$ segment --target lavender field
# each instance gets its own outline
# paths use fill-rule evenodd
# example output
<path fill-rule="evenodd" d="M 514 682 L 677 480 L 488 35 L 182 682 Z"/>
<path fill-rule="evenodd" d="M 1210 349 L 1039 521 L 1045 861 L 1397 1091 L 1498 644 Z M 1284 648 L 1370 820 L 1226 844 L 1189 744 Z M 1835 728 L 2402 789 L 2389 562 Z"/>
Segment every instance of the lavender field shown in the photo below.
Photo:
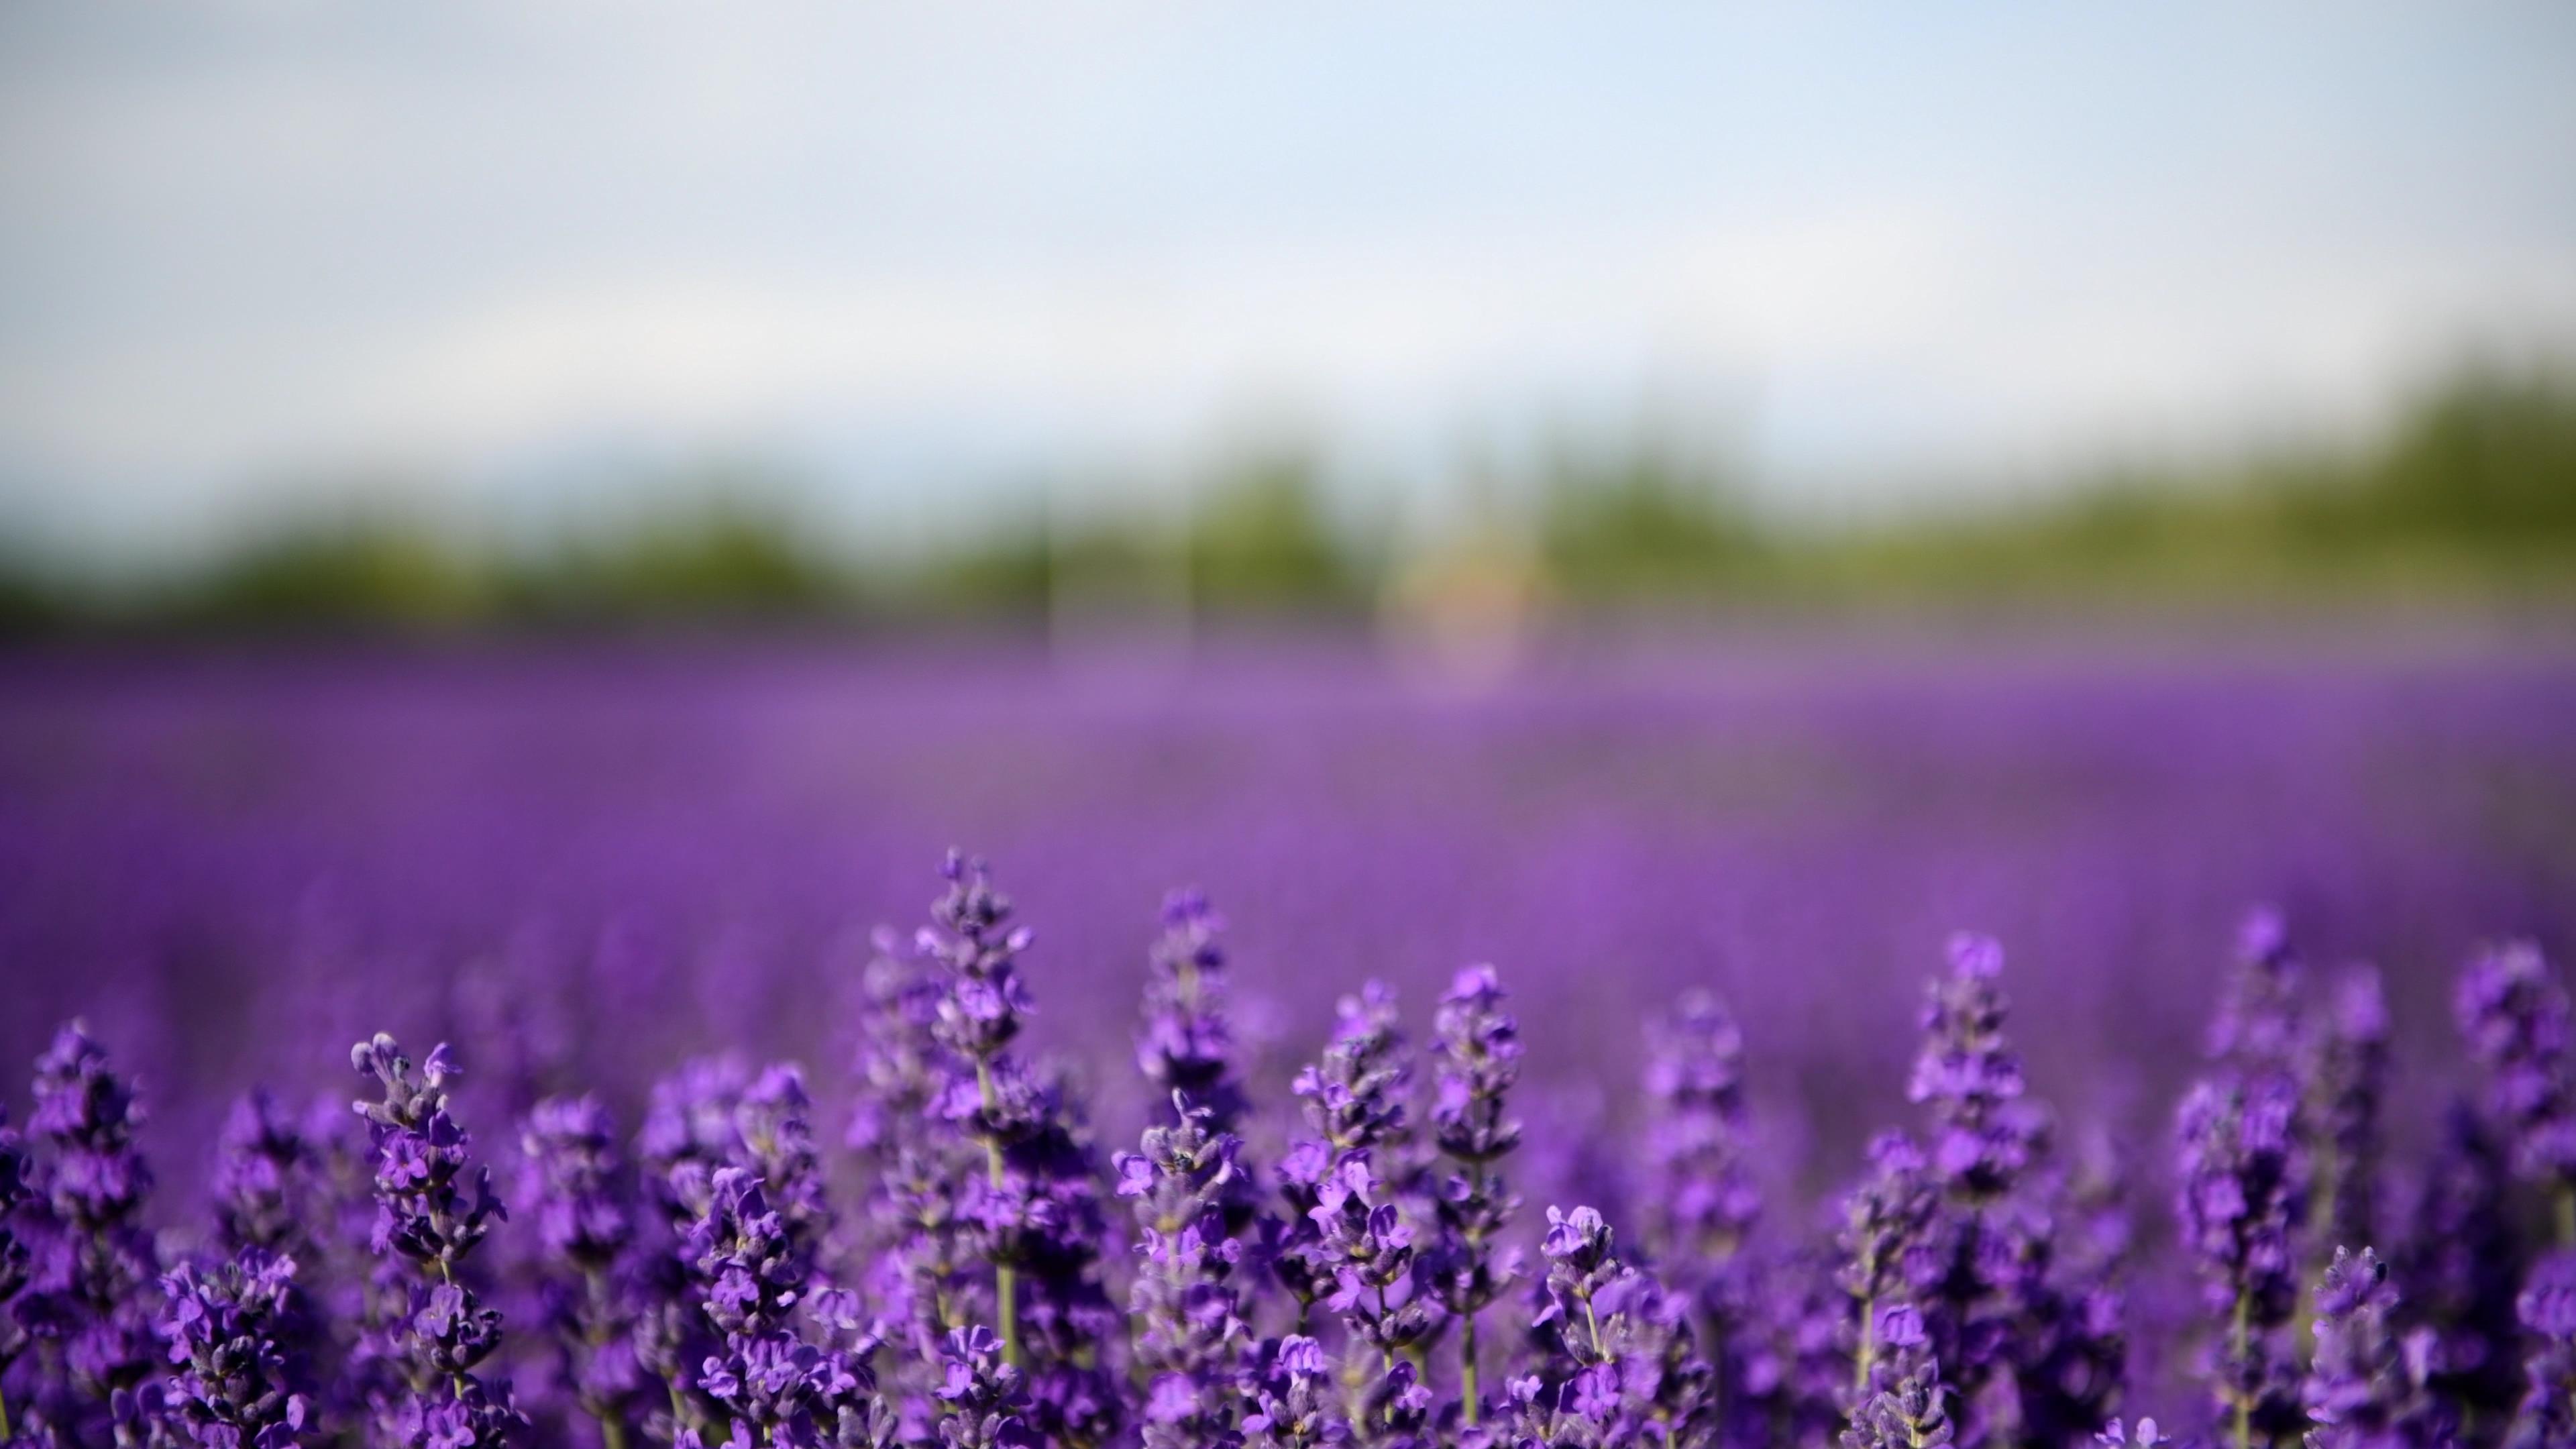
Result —
<path fill-rule="evenodd" d="M 972 647 L 866 652 L 800 645 L 19 657 L 0 667 L 0 1059 L 34 1066 L 35 1097 L 12 1086 L 6 1404 L 29 1442 L 742 1444 L 2088 1444 L 2115 1424 L 2226 1444 L 2576 1443 L 2576 1229 L 2576 1103 L 2563 964 L 2576 914 L 2576 657 L 2538 645 L 1893 647 L 1757 640 L 1596 651 L 1469 693 L 1325 644 L 1217 650 L 1186 673 Z"/>

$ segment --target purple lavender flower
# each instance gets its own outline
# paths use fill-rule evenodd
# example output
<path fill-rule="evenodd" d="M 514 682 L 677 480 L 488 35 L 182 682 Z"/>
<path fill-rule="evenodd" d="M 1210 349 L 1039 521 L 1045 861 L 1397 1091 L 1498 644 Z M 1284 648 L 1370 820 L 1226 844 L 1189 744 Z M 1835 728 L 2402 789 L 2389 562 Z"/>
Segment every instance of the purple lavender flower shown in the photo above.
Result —
<path fill-rule="evenodd" d="M 2509 1141 L 2516 1170 L 2546 1187 L 2555 1199 L 2560 1246 L 2576 1246 L 2576 1064 L 2571 1064 L 2569 999 L 2535 945 L 2519 941 L 2488 951 L 2473 961 L 2460 982 L 2456 1003 L 2460 1026 L 2473 1056 L 2489 1075 L 2489 1110 Z"/>
<path fill-rule="evenodd" d="M 2064 1186 L 2052 1160 L 2045 1112 L 2027 1099 L 2022 1065 L 2005 1032 L 2011 1006 L 2001 986 L 2003 951 L 1993 939 L 1963 932 L 1949 942 L 1950 972 L 1932 984 L 1921 1016 L 1922 1037 L 1908 1096 L 1928 1109 L 1934 1139 L 1929 1167 L 1938 1205 L 1921 1238 L 1921 1271 L 1908 1288 L 1952 1398 L 1950 1417 L 1959 1442 L 1972 1447 L 2025 1436 L 2053 1442 L 2099 1428 L 2122 1369 L 2121 1298 L 2103 1282 L 2061 1270 L 2054 1259 Z"/>
<path fill-rule="evenodd" d="M 1903 1133 L 1885 1133 L 1869 1147 L 1870 1174 L 1847 1196 L 1838 1243 L 1844 1261 L 1836 1277 L 1849 1300 L 1850 1368 L 1849 1410 L 1855 1413 L 1868 1401 L 1880 1372 L 1880 1322 L 1888 1309 L 1908 1303 L 1920 1284 L 1929 1279 L 1940 1256 L 1927 1238 L 1938 1201 L 1920 1149 Z"/>
<path fill-rule="evenodd" d="M 756 1176 L 743 1167 L 727 1166 L 712 1173 L 706 1210 L 692 1225 L 683 1248 L 704 1291 L 703 1311 L 722 1336 L 722 1348 L 703 1363 L 698 1382 L 730 1419 L 734 1443 L 813 1445 L 844 1426 L 867 1426 L 881 1420 L 865 1358 L 864 1326 L 846 1294 L 811 1294 L 812 1264 L 783 1214 L 770 1205 Z M 817 1310 L 817 1327 L 848 1342 L 809 1339 L 798 1310 L 810 1297 Z"/>
<path fill-rule="evenodd" d="M 1350 1428 L 1337 1411 L 1330 1362 L 1321 1345 L 1313 1338 L 1294 1334 L 1262 1344 L 1244 1374 L 1249 1412 L 1240 1424 L 1247 1449 L 1318 1449 L 1348 1441 Z"/>
<path fill-rule="evenodd" d="M 1438 1011 L 1438 1095 L 1432 1112 L 1435 1142 L 1459 1166 L 1441 1183 L 1436 1202 L 1439 1239 L 1417 1270 L 1449 1315 L 1460 1323 L 1464 1423 L 1473 1428 L 1480 1418 L 1478 1316 L 1518 1274 L 1517 1254 L 1494 1252 L 1494 1240 L 1506 1227 L 1519 1202 L 1496 1169 L 1519 1143 L 1522 1126 L 1507 1114 L 1507 1097 L 1519 1074 L 1521 1051 L 1516 1020 L 1500 1008 L 1506 995 L 1491 966 L 1473 966 L 1458 972 Z"/>
<path fill-rule="evenodd" d="M 255 1090 L 234 1101 L 218 1139 L 212 1186 L 218 1241 L 229 1251 L 255 1246 L 304 1263 L 316 1242 L 306 1224 L 314 1210 L 316 1193 L 314 1154 L 300 1123 L 284 1111 L 265 1090 Z"/>
<path fill-rule="evenodd" d="M 1555 1388 L 1532 1396 L 1516 1388 L 1510 1399 L 1522 1434 L 1539 1427 L 1551 1441 L 1603 1444 L 1702 1442 L 1712 1429 L 1711 1371 L 1696 1351 L 1686 1300 L 1671 1294 L 1655 1278 L 1618 1260 L 1613 1232 L 1598 1212 L 1584 1205 L 1564 1212 L 1551 1205 L 1541 1248 L 1550 1265 L 1542 1286 L 1546 1301 L 1532 1325 L 1547 1350 L 1541 1381 Z"/>
<path fill-rule="evenodd" d="M 846 1144 L 878 1164 L 891 1163 L 904 1150 L 948 1135 L 931 1129 L 934 1114 L 948 1094 L 957 1061 L 932 1033 L 945 991 L 942 976 L 890 930 L 881 927 L 871 935 L 872 949 L 862 979 L 863 1000 L 853 1070 L 855 1086 Z"/>
<path fill-rule="evenodd" d="M 854 1061 L 856 1084 L 847 1137 L 871 1186 L 853 1230 L 854 1248 L 865 1264 L 863 1286 L 886 1336 L 900 1340 L 905 1351 L 889 1356 L 881 1376 L 881 1389 L 901 1400 L 913 1439 L 928 1436 L 945 1336 L 991 1315 L 973 1278 L 961 1207 L 966 1182 L 984 1167 L 982 1152 L 945 1121 L 945 1107 L 967 1067 L 933 1034 L 939 1006 L 946 993 L 944 974 L 888 929 L 873 933 Z"/>
<path fill-rule="evenodd" d="M 2021 1065 L 2003 1033 L 2010 1005 L 2000 986 L 2003 952 L 1991 938 L 1962 933 L 1949 943 L 1950 974 L 1933 982 L 1920 1019 L 1924 1038 L 1908 1088 L 1909 1101 L 1930 1106 L 1935 1128 L 1930 1165 L 1945 1187 L 1974 1198 L 1993 1198 L 2011 1189 L 2028 1163 L 2033 1149 L 2034 1126 L 2017 1108 L 2026 1090 Z"/>
<path fill-rule="evenodd" d="M 1146 1128 L 1139 1153 L 1118 1156 L 1119 1194 L 1135 1199 L 1142 1259 L 1131 1295 L 1131 1314 L 1137 1325 L 1134 1362 L 1150 1388 L 1142 1434 L 1148 1449 L 1178 1449 L 1223 1442 L 1234 1434 L 1238 1391 L 1231 1372 L 1247 1332 L 1232 1275 L 1243 1248 L 1226 1230 L 1225 1196 L 1238 1179 L 1239 1138 L 1211 1131 L 1212 1114 L 1174 1091 L 1177 1124 Z"/>
<path fill-rule="evenodd" d="M 489 1167 L 469 1168 L 468 1137 L 449 1114 L 447 1086 L 459 1073 L 446 1045 L 436 1047 L 417 1071 L 390 1036 L 381 1033 L 351 1049 L 352 1067 L 381 1085 L 383 1098 L 353 1104 L 370 1125 L 377 1210 L 371 1243 L 378 1257 L 410 1267 L 396 1274 L 401 1310 L 380 1332 L 371 1356 L 392 1363 L 403 1378 L 402 1392 L 380 1394 L 372 1406 L 382 1440 L 416 1449 L 460 1449 L 503 1444 L 511 1429 L 527 1421 L 512 1405 L 507 1380 L 487 1384 L 472 1371 L 501 1344 L 501 1315 L 483 1306 L 457 1271 L 504 1211 L 492 1191 Z"/>
<path fill-rule="evenodd" d="M 1411 1069 L 1392 989 L 1374 980 L 1337 1002 L 1335 1031 L 1321 1058 L 1301 1070 L 1291 1088 L 1303 1100 L 1306 1119 L 1317 1137 L 1336 1153 L 1375 1152 L 1396 1158 L 1409 1146 L 1405 1102 L 1410 1089 Z"/>
<path fill-rule="evenodd" d="M 1017 1449 L 1032 1442 L 1026 1422 L 1028 1403 L 1021 1372 L 1007 1361 L 1000 1338 L 979 1325 L 950 1332 L 945 1341 L 945 1380 L 936 1395 L 944 1407 L 937 1431 L 945 1449 Z"/>
<path fill-rule="evenodd" d="M 1037 1080 L 1009 1050 L 1030 1007 L 1016 962 L 1033 938 L 1027 928 L 1013 925 L 1010 901 L 993 888 L 987 866 L 952 851 L 942 871 L 949 888 L 933 906 L 934 927 L 921 933 L 920 950 L 948 973 L 932 1030 L 938 1041 L 971 1065 L 971 1079 L 961 1073 L 945 1105 L 947 1117 L 984 1148 L 987 1175 L 959 1204 L 972 1244 L 992 1267 L 1005 1359 L 1027 1370 L 1032 1428 L 1057 1444 L 1093 1445 L 1114 1434 L 1124 1406 L 1109 1377 L 1103 1347 L 1121 1319 L 1099 1282 L 1098 1263 L 1106 1230 L 1099 1203 L 1096 1162 L 1076 1108 L 1058 1084 Z"/>
<path fill-rule="evenodd" d="M 2297 1073 L 2305 1050 L 2308 1027 L 2300 997 L 2301 970 L 2283 916 L 2274 908 L 2264 907 L 2252 911 L 2239 929 L 2236 972 L 2229 978 L 2210 1032 L 2208 1054 L 2213 1061 L 2243 1074 Z"/>
<path fill-rule="evenodd" d="M 1361 1171 L 1374 1185 L 1378 1160 L 1406 1162 L 1411 1154 L 1404 1102 L 1411 1072 L 1391 990 L 1374 979 L 1337 1002 L 1336 1030 L 1319 1061 L 1302 1068 L 1292 1084 L 1313 1137 L 1297 1143 L 1281 1158 L 1276 1171 L 1288 1211 L 1265 1246 L 1276 1278 L 1297 1303 L 1300 1331 L 1307 1326 L 1313 1304 L 1334 1291 L 1339 1265 L 1323 1243 L 1322 1185 L 1354 1157 L 1362 1159 Z"/>
<path fill-rule="evenodd" d="M 1929 1337 L 1921 1313 L 1909 1305 L 1895 1305 L 1882 1312 L 1876 1336 L 1883 1352 L 1874 1369 L 1872 1390 L 1860 1401 L 1839 1441 L 1847 1449 L 1933 1449 L 1954 1442 L 1955 1427 L 1950 1410 L 1956 1393 L 1942 1381 L 1939 1363 L 1930 1350 Z"/>
<path fill-rule="evenodd" d="M 636 1145 L 645 1185 L 676 1235 L 704 1211 L 702 1197 L 707 1178 L 718 1168 L 735 1162 L 743 1152 L 737 1114 L 749 1077 L 741 1061 L 730 1057 L 694 1058 L 654 1084 Z"/>
<path fill-rule="evenodd" d="M 557 1345 L 559 1379 L 575 1403 L 599 1424 L 606 1449 L 622 1449 L 653 1385 L 638 1352 L 638 1332 L 650 1302 L 635 1182 L 618 1152 L 613 1122 L 595 1098 L 547 1098 L 534 1106 L 521 1132 L 525 1162 L 519 1194 L 530 1210 L 544 1259 L 539 1295 L 545 1322 Z"/>
<path fill-rule="evenodd" d="M 133 1140 L 143 1114 L 130 1085 L 110 1068 L 105 1052 L 75 1023 L 62 1027 L 37 1063 L 30 1131 L 51 1150 L 37 1165 L 29 1279 L 18 1307 L 22 1323 L 61 1363 L 76 1402 L 36 1406 L 54 1430 L 78 1439 L 94 1436 L 94 1421 L 114 1394 L 142 1382 L 156 1358 L 152 1326 L 159 1275 L 157 1253 L 139 1218 L 153 1179 Z"/>
<path fill-rule="evenodd" d="M 737 1159 L 757 1176 L 791 1240 L 811 1270 L 832 1224 L 822 1171 L 809 1124 L 810 1105 L 801 1068 L 791 1062 L 769 1064 L 742 1093 L 735 1106 L 735 1128 L 740 1145 Z"/>
<path fill-rule="evenodd" d="M 2241 1449 L 2293 1433 L 2298 1423 L 2289 1332 L 2296 1305 L 2298 1256 L 2292 1229 L 2305 1216 L 2296 1084 L 2281 1076 L 2267 1075 L 2244 1081 L 2204 1082 L 2194 1089 L 2180 1110 L 2180 1193 L 2177 1208 L 2184 1244 L 2200 1260 L 2205 1306 L 2223 1329 L 2211 1348 L 2211 1380 L 2220 1406 L 2231 1418 L 2234 1443 Z"/>
<path fill-rule="evenodd" d="M 2482 1116 L 2466 1103 L 2455 1103 L 2446 1118 L 2442 1137 L 2425 1171 L 2407 1248 L 2397 1273 L 2409 1289 L 2401 1306 L 2410 1341 L 2420 1347 L 2430 1388 L 2465 1418 L 2488 1425 L 2507 1422 L 2523 1389 L 2518 1350 L 2519 1327 L 2515 1305 L 2528 1255 L 2509 1218 L 2510 1163 Z"/>
<path fill-rule="evenodd" d="M 0 1383 L 27 1345 L 28 1339 L 15 1311 L 15 1299 L 28 1282 L 29 1251 L 20 1233 L 16 1217 L 32 1196 L 27 1159 L 17 1132 L 8 1125 L 5 1105 L 0 1105 Z M 12 1433 L 5 1391 L 0 1391 L 0 1443 L 11 1439 Z"/>
<path fill-rule="evenodd" d="M 721 1346 L 701 1308 L 702 1286 L 693 1282 L 694 1260 L 688 1249 L 689 1234 L 713 1204 L 712 1175 L 743 1156 L 737 1113 L 749 1079 L 746 1069 L 733 1058 L 691 1059 L 654 1084 L 637 1142 L 641 1185 L 661 1220 L 659 1240 L 668 1252 L 641 1261 L 637 1274 L 640 1301 L 633 1342 L 641 1369 L 666 1385 L 670 1408 L 654 1410 L 649 1424 L 655 1438 L 675 1441 L 682 1432 L 709 1433 L 717 1410 L 698 1381 L 702 1367 Z"/>
<path fill-rule="evenodd" d="M 1320 1279 L 1331 1284 L 1321 1301 L 1338 1314 L 1355 1340 L 1369 1345 L 1390 1367 L 1404 1351 L 1428 1339 L 1439 1321 L 1414 1280 L 1415 1232 L 1384 1185 L 1373 1176 L 1367 1153 L 1347 1153 L 1315 1186 L 1317 1204 L 1309 1216 L 1319 1231 L 1314 1248 L 1315 1260 L 1325 1267 Z"/>
<path fill-rule="evenodd" d="M 2305 1440 L 2310 1449 L 2400 1449 L 2433 1443 L 2420 1390 L 2401 1352 L 2390 1321 L 2396 1300 L 2384 1265 L 2368 1247 L 2357 1258 L 2339 1247 L 2316 1292 L 2315 1353 L 2301 1396 L 2313 1427 Z"/>
<path fill-rule="evenodd" d="M 286 1327 L 295 1311 L 294 1262 L 255 1245 L 204 1268 L 184 1264 L 163 1278 L 165 1307 L 155 1327 L 167 1346 L 171 1373 L 158 1403 L 163 1420 L 183 1442 L 211 1449 L 289 1449 L 307 1429 L 312 1407 L 305 1368 L 285 1341 Z"/>
<path fill-rule="evenodd" d="M 1004 1201 L 1006 1147 L 1035 1129 L 1035 1092 L 1003 1054 L 1019 1032 L 1029 1004 L 1017 973 L 1017 957 L 1034 939 L 1028 929 L 1011 925 L 1012 903 L 991 885 L 989 866 L 951 850 L 941 871 L 949 887 L 931 908 L 935 925 L 919 933 L 918 952 L 948 973 L 932 1022 L 934 1039 L 970 1066 L 972 1095 L 965 1080 L 952 1081 L 942 1114 L 961 1123 L 985 1151 L 988 1183 L 982 1202 L 967 1215 L 1009 1229 L 1013 1206 L 1026 1192 Z M 1021 1361 L 1017 1267 L 1009 1254 L 987 1251 L 995 1271 L 995 1288 L 1004 1358 L 1016 1367 Z"/>
<path fill-rule="evenodd" d="M 1434 1397 L 1412 1361 L 1399 1359 L 1366 1382 L 1349 1420 L 1351 1442 L 1369 1449 L 1436 1449 L 1433 1433 Z"/>
<path fill-rule="evenodd" d="M 2311 1080 L 2317 1119 L 2312 1194 L 2313 1240 L 2321 1244 L 2369 1243 L 2377 1238 L 2384 1135 L 2381 1118 L 2390 1069 L 2388 1013 L 2376 971 L 2362 966 L 2337 983 L 2325 1032 L 2320 1033 Z"/>
<path fill-rule="evenodd" d="M 1749 1165 L 1751 1144 L 1744 1099 L 1743 1037 L 1736 1023 L 1712 994 L 1696 990 L 1685 994 L 1668 1015 L 1649 1025 L 1645 1086 L 1649 1125 L 1642 1148 L 1651 1187 L 1646 1199 L 1648 1234 L 1666 1263 L 1688 1283 L 1705 1284 L 1719 1280 L 1751 1234 L 1762 1207 Z"/>
<path fill-rule="evenodd" d="M 1136 1049 L 1140 1070 L 1161 1096 L 1177 1092 L 1209 1114 L 1209 1129 L 1220 1134 L 1237 1132 L 1246 1105 L 1235 1072 L 1231 1026 L 1226 1013 L 1226 959 L 1220 939 L 1225 923 L 1201 892 L 1194 888 L 1171 891 L 1161 907 L 1162 931 L 1149 953 L 1150 969 Z"/>
<path fill-rule="evenodd" d="M 2517 1303 L 2517 1313 L 2532 1346 L 2524 1367 L 2526 1387 L 2506 1440 L 2507 1449 L 2556 1449 L 2576 1442 L 2576 1252 L 2561 1250 L 2545 1260 L 2534 1272 Z"/>

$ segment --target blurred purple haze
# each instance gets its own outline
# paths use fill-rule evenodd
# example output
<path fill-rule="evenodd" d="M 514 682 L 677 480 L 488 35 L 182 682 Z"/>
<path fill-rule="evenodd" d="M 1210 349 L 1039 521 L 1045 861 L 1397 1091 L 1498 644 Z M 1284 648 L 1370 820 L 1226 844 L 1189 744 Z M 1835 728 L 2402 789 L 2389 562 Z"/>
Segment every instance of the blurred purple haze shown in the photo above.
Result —
<path fill-rule="evenodd" d="M 1641 1018 L 1691 984 L 1713 984 L 1745 1022 L 1755 1107 L 1783 1175 L 1810 1192 L 1847 1179 L 1866 1129 L 1899 1118 L 1920 993 L 1954 927 L 1999 934 L 2035 1089 L 2074 1122 L 2103 1117 L 2159 1145 L 2246 906 L 2278 901 L 2319 965 L 2367 956 L 2387 972 L 2402 1073 L 2455 1074 L 2446 983 L 2474 943 L 2510 932 L 2563 949 L 2576 896 L 2576 666 L 2561 652 L 2494 646 L 2363 651 L 1948 648 L 1934 655 L 1781 641 L 1560 657 L 1479 695 L 1442 692 L 1332 645 L 1218 651 L 1183 676 L 1069 672 L 1000 645 L 869 653 L 819 646 L 546 647 L 449 655 L 313 651 L 123 659 L 25 656 L 0 664 L 0 1062 L 30 1060 L 55 1022 L 78 1012 L 143 1076 L 169 1212 L 190 1204 L 216 1114 L 241 1086 L 342 1087 L 346 1043 L 376 1028 L 463 1044 L 474 1090 L 518 1108 L 536 1087 L 597 1086 L 622 1104 L 689 1052 L 802 1056 L 829 1121 L 843 1096 L 848 1006 L 871 925 L 916 925 L 951 842 L 988 854 L 1035 929 L 1036 1044 L 1082 1064 L 1115 1141 L 1140 1111 L 1128 1041 L 1161 892 L 1195 882 L 1224 909 L 1263 1101 L 1324 1035 L 1332 998 L 1372 974 L 1398 983 L 1417 1033 L 1453 967 L 1490 958 L 1514 981 L 1540 1116 L 1623 1121 L 1632 1113 Z M 2438 1109 L 2439 1093 L 2402 1093 L 2398 1131 L 2409 1136 Z"/>

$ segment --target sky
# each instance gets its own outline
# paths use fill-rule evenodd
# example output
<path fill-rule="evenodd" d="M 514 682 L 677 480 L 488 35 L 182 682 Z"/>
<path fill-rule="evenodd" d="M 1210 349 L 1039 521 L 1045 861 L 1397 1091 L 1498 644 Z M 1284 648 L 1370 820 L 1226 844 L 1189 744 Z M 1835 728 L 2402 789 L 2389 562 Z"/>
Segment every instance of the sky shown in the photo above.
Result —
<path fill-rule="evenodd" d="M 1232 452 L 1280 441 L 1314 446 L 1341 487 L 1432 513 L 1546 439 L 1666 436 L 1732 461 L 1777 508 L 1846 517 L 2037 486 L 2114 452 L 2226 450 L 2286 432 L 2358 433 L 2461 357 L 2576 353 L 2576 9 L 2563 4 L 2291 5 L 983 5 L 456 3 L 433 6 L 20 0 L 0 10 L 0 531 L 64 554 L 139 557 L 198 548 L 308 507 L 420 506 L 458 517 L 539 520 L 638 505 L 673 476 L 721 459 L 767 466 L 836 529 L 892 540 L 968 525 L 1038 488 L 1073 506 L 1163 497 Z"/>

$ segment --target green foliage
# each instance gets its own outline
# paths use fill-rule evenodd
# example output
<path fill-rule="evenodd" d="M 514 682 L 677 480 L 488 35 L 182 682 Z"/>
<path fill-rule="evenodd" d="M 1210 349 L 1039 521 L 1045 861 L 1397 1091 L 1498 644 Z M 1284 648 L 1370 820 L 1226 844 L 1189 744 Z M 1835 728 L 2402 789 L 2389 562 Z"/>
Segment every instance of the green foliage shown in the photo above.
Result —
<path fill-rule="evenodd" d="M 2453 378 L 2366 449 L 2287 448 L 2226 468 L 2129 466 L 2014 509 L 1955 513 L 1872 529 L 1797 532 L 1752 513 L 1723 476 L 1650 445 L 1561 453 L 1542 466 L 1511 535 L 1525 535 L 1543 596 L 1564 607 L 1908 609 L 1925 605 L 2164 606 L 2363 602 L 2509 604 L 2576 602 L 2576 373 L 2478 369 Z M 381 520 L 274 535 L 146 599 L 79 590 L 29 567 L 0 568 L 0 635 L 114 623 L 255 630 L 290 627 L 406 630 L 857 617 L 1042 619 L 1065 612 L 1348 616 L 1368 611 L 1399 564 L 1384 535 L 1335 519 L 1309 457 L 1285 450 L 1243 459 L 1206 481 L 1186 519 L 1125 515 L 1050 520 L 1036 510 L 999 518 L 981 537 L 871 572 L 815 546 L 787 513 L 724 503 L 533 551 L 477 550 L 426 526 Z"/>

